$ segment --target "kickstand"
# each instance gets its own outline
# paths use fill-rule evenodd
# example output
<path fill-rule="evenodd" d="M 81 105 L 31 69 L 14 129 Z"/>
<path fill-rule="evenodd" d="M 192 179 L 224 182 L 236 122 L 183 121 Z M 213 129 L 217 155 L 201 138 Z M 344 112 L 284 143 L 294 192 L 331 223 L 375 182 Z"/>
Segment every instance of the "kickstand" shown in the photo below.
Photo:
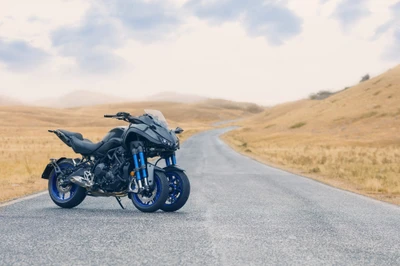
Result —
<path fill-rule="evenodd" d="M 115 197 L 117 201 L 122 209 L 125 209 L 121 202 L 121 201 L 120 197 Z"/>

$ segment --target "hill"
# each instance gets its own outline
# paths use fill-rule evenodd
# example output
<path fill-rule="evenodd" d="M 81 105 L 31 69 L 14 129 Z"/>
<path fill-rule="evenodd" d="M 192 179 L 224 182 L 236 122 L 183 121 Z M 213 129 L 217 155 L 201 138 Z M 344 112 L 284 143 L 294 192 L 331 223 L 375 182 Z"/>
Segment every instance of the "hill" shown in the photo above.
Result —
<path fill-rule="evenodd" d="M 251 103 L 242 103 L 223 100 L 208 100 L 200 103 L 176 103 L 172 104 L 168 102 L 135 102 L 76 107 L 63 109 L 59 108 L 55 108 L 24 106 L 19 106 L 15 108 L 11 106 L 4 107 L 0 107 L 0 126 L 15 126 L 22 127 L 31 126 L 35 127 L 40 126 L 65 126 L 80 127 L 97 126 L 97 127 L 113 125 L 121 122 L 119 121 L 104 119 L 103 115 L 116 113 L 120 111 L 125 111 L 135 115 L 142 115 L 145 109 L 156 109 L 162 111 L 168 120 L 173 123 L 193 124 L 201 124 L 208 125 L 214 122 L 234 119 L 248 116 L 263 111 L 263 108 Z"/>
<path fill-rule="evenodd" d="M 188 94 L 172 92 L 163 92 L 152 95 L 148 97 L 141 98 L 137 98 L 133 97 L 129 98 L 119 97 L 104 93 L 84 90 L 78 90 L 66 94 L 62 96 L 58 97 L 54 97 L 46 98 L 34 101 L 31 105 L 43 107 L 58 108 L 66 108 L 83 107 L 99 105 L 112 104 L 128 102 L 133 102 L 137 103 L 144 102 L 164 102 L 187 103 L 196 103 L 208 100 L 206 97 L 199 96 L 192 94 Z M 1 104 L 1 98 L 0 100 L 0 106 Z M 12 103 L 7 105 L 13 105 Z"/>
<path fill-rule="evenodd" d="M 275 106 L 241 123 L 243 128 L 231 133 L 226 136 L 227 141 L 239 150 L 259 159 L 296 172 L 307 175 L 337 186 L 394 202 L 400 203 L 400 137 L 400 65 L 381 75 L 340 92 L 323 100 L 302 100 Z"/>
<path fill-rule="evenodd" d="M 205 97 L 200 96 L 192 94 L 179 93 L 175 92 L 171 92 L 165 91 L 167 92 L 163 92 L 155 94 L 146 98 L 146 101 L 159 102 L 169 102 L 190 103 L 195 103 L 207 100 L 207 98 Z"/>
<path fill-rule="evenodd" d="M 0 106 L 11 106 L 20 105 L 23 103 L 19 101 L 11 97 L 9 97 L 4 95 L 0 95 Z"/>
<path fill-rule="evenodd" d="M 83 90 L 78 90 L 66 94 L 62 96 L 58 97 L 47 98 L 38 100 L 33 103 L 33 105 L 38 106 L 56 108 L 68 108 L 84 106 L 92 106 L 102 104 L 116 103 L 130 101 L 124 98 L 98 92 L 89 91 Z"/>

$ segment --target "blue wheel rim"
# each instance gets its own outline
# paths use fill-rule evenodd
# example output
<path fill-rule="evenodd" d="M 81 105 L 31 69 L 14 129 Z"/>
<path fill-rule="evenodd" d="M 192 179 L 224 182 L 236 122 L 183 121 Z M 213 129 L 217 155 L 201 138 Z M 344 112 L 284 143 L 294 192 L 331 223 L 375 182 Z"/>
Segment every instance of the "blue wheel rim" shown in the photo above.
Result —
<path fill-rule="evenodd" d="M 66 192 L 64 193 L 59 191 L 58 187 L 57 186 L 57 176 L 55 172 L 54 171 L 51 177 L 51 189 L 50 191 L 52 195 L 57 201 L 62 202 L 68 202 L 75 194 L 78 186 L 75 184 L 71 184 L 71 188 Z M 72 164 L 64 163 L 59 165 L 60 169 L 65 169 L 72 168 Z"/>
<path fill-rule="evenodd" d="M 155 185 L 157 190 L 155 195 L 153 199 L 148 203 L 144 203 L 140 198 L 138 194 L 134 194 L 133 196 L 133 200 L 140 206 L 144 207 L 148 207 L 152 206 L 157 202 L 160 197 L 162 191 L 160 178 L 156 175 L 154 175 L 154 177 Z"/>
<path fill-rule="evenodd" d="M 170 205 L 174 204 L 179 198 L 182 194 L 183 189 L 182 188 L 182 179 L 178 173 L 174 172 L 167 172 L 166 174 L 168 178 L 169 182 L 169 197 L 166 202 L 165 204 Z"/>

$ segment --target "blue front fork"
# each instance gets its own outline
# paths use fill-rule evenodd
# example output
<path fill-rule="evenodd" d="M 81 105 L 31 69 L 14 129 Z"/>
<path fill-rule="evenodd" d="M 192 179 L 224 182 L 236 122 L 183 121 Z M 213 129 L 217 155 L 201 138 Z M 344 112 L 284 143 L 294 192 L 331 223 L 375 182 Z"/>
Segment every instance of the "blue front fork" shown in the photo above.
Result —
<path fill-rule="evenodd" d="M 167 167 L 172 165 L 176 165 L 177 164 L 176 160 L 176 156 L 174 152 L 172 155 L 172 156 L 165 158 L 166 165 Z"/>
<path fill-rule="evenodd" d="M 144 182 L 145 188 L 147 189 L 149 186 L 148 180 L 147 178 L 148 176 L 146 164 L 146 161 L 144 157 L 144 153 L 141 151 L 137 153 L 134 153 L 133 155 L 133 159 L 135 170 L 136 178 L 138 182 L 139 189 L 141 189 L 143 186 L 142 179 Z"/>
<path fill-rule="evenodd" d="M 133 154 L 133 158 L 134 164 L 135 169 L 136 177 L 138 181 L 141 180 L 141 174 L 139 168 L 140 170 L 139 159 L 138 161 L 138 156 L 137 154 Z"/>

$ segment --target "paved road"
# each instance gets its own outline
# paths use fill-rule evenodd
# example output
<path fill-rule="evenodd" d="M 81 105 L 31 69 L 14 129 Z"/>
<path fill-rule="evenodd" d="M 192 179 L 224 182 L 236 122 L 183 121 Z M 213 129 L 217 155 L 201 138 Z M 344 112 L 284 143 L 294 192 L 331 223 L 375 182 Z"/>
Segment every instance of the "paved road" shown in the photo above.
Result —
<path fill-rule="evenodd" d="M 228 129 L 220 129 L 199 134 L 186 142 L 178 157 L 181 166 L 187 168 L 192 184 L 192 193 L 186 206 L 179 212 L 170 214 L 161 212 L 147 214 L 136 211 L 127 198 L 123 202 L 130 207 L 126 210 L 121 210 L 113 198 L 88 198 L 76 209 L 66 210 L 56 207 L 46 195 L 0 208 L 0 265 L 100 265 L 109 264 L 118 265 L 269 265 L 273 264 L 288 265 L 333 265 L 400 265 L 400 208 L 326 186 L 320 183 L 260 164 L 233 151 L 217 138 Z"/>

